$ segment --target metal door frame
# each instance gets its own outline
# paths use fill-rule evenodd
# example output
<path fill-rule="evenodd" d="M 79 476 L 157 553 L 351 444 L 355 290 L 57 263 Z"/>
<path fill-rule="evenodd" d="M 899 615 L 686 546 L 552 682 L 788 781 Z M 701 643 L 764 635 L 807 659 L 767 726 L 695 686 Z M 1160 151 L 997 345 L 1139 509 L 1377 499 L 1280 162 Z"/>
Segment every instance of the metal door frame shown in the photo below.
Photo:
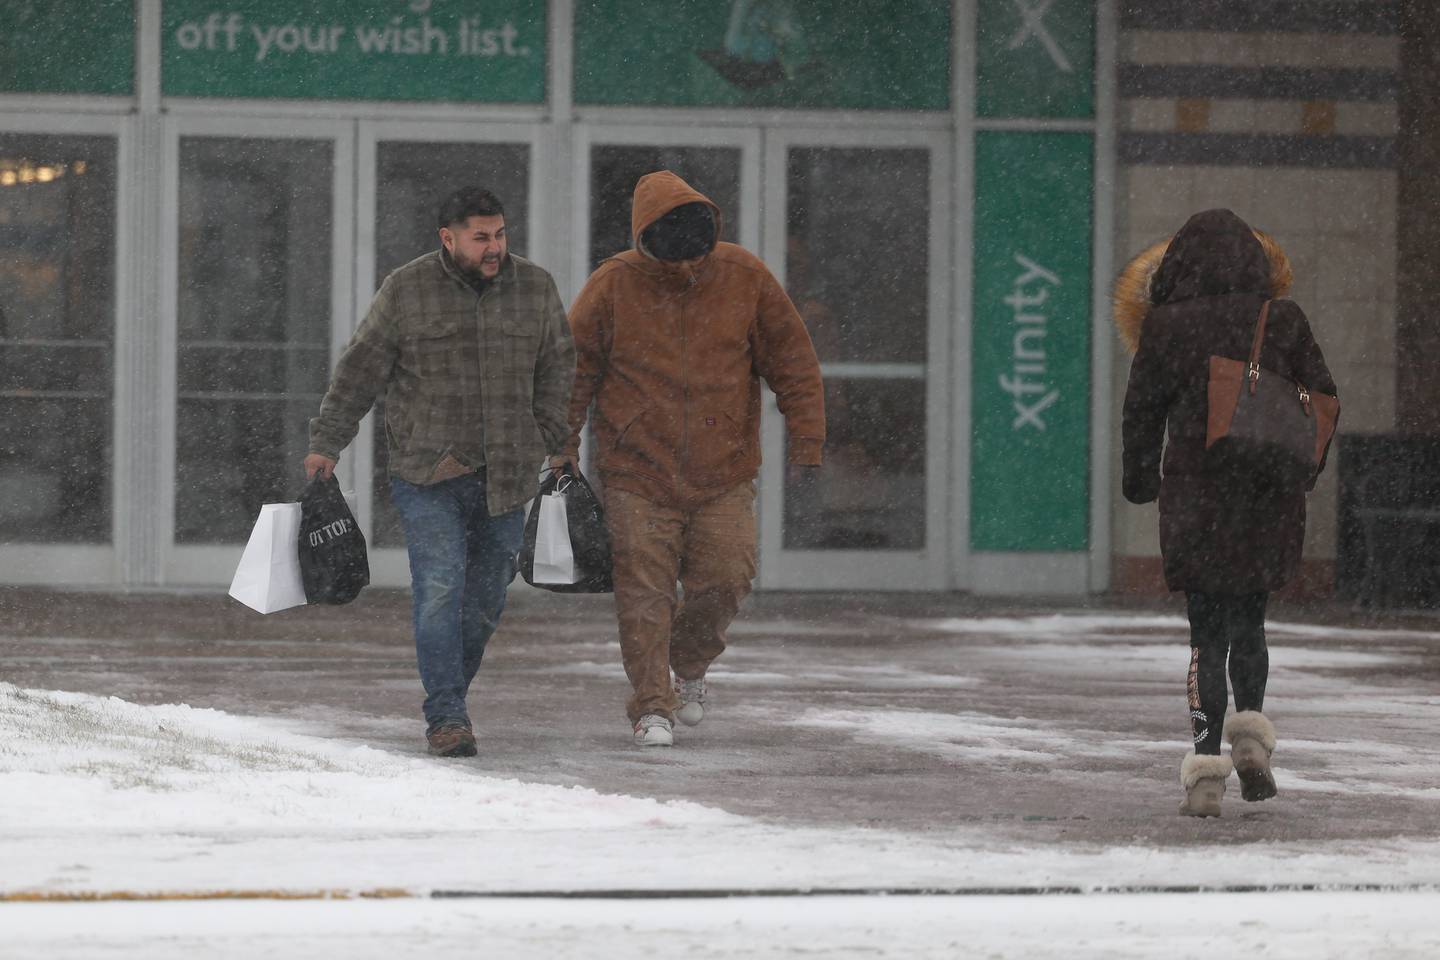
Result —
<path fill-rule="evenodd" d="M 170 115 L 163 131 L 163 176 L 160 227 L 160 406 L 159 485 L 154 499 L 156 538 L 160 551 L 161 584 L 209 586 L 230 582 L 244 543 L 181 545 L 174 543 L 178 382 L 178 252 L 179 148 L 181 139 L 189 136 L 289 140 L 328 140 L 333 143 L 332 194 L 333 226 L 331 256 L 331 336 L 332 352 L 342 330 L 348 330 L 353 315 L 355 211 L 355 121 L 269 117 Z M 301 485 L 300 464 L 294 464 L 296 499 Z"/>
<path fill-rule="evenodd" d="M 135 232 L 136 209 L 135 125 L 133 116 L 28 112 L 0 113 L 0 133 L 17 135 L 113 137 L 116 143 L 115 214 L 113 245 L 114 288 L 111 423 L 110 542 L 98 544 L 26 542 L 0 543 L 0 566 L 7 584 L 111 584 L 124 579 L 125 553 L 138 512 L 143 513 L 143 493 L 130 480 L 136 458 L 144 455 L 127 442 L 131 424 L 143 414 L 143 404 L 126 372 L 148 345 L 137 341 L 135 282 L 137 252 L 131 238 Z"/>
<path fill-rule="evenodd" d="M 952 587 L 951 514 L 952 505 L 968 503 L 968 477 L 951 475 L 948 468 L 951 459 L 953 359 L 952 340 L 952 141 L 946 131 L 911 127 L 835 129 L 769 129 L 765 133 L 763 258 L 783 284 L 786 266 L 787 157 L 790 147 L 923 148 L 929 151 L 928 327 L 927 358 L 922 374 L 926 380 L 926 459 L 925 548 L 918 550 L 791 550 L 783 547 L 783 510 L 785 467 L 784 422 L 772 395 L 766 397 L 763 425 L 763 461 L 760 488 L 760 587 L 767 589 L 824 590 L 942 590 Z M 825 374 L 908 373 L 910 365 L 822 364 Z"/>
<path fill-rule="evenodd" d="M 366 120 L 359 120 L 356 141 L 356 183 L 353 309 L 345 325 L 334 328 L 332 367 L 367 311 L 382 278 L 376 277 L 377 153 L 381 142 L 524 144 L 531 151 L 528 182 L 527 257 L 542 265 L 560 260 L 564 245 L 551 227 L 555 216 L 542 172 L 547 133 L 542 124 L 519 122 Z M 342 458 L 339 470 L 344 487 L 355 490 L 360 527 L 369 541 L 373 542 L 374 417 L 373 410 L 362 421 L 355 439 Z M 402 547 L 372 548 L 368 554 L 373 585 L 408 588 L 410 579 L 407 551 Z"/>

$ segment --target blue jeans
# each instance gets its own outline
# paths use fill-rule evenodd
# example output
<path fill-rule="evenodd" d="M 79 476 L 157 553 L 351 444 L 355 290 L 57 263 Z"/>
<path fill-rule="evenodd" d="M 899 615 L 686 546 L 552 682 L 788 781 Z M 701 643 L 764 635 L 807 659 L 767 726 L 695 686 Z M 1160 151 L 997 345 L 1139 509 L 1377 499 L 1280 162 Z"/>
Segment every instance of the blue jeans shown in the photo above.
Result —
<path fill-rule="evenodd" d="M 524 515 L 522 508 L 493 518 L 486 507 L 486 487 L 483 475 L 471 474 L 420 487 L 392 476 L 390 492 L 404 530 L 412 579 L 413 617 L 418 666 L 426 697 L 423 708 L 428 732 L 452 724 L 469 725 L 465 697 L 504 609 L 507 587 L 514 578 L 522 540 Z"/>

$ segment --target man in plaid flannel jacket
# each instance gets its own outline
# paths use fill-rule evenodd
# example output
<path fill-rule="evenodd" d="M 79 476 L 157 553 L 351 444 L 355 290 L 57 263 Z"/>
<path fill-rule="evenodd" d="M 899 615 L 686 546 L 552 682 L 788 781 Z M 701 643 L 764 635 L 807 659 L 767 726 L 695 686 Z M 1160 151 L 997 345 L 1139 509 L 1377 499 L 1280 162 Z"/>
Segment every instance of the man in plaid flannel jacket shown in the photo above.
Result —
<path fill-rule="evenodd" d="M 376 399 L 383 395 L 392 499 L 404 528 L 412 579 L 414 629 L 430 751 L 440 756 L 473 756 L 477 751 L 464 699 L 502 612 L 522 538 L 523 506 L 534 494 L 538 474 L 548 456 L 562 454 L 568 435 L 567 411 L 574 370 L 574 349 L 563 306 L 551 276 L 535 264 L 508 253 L 503 207 L 490 192 L 467 186 L 444 200 L 438 216 L 441 247 L 390 273 L 338 363 L 318 417 L 311 421 L 306 476 L 329 475 Z"/>

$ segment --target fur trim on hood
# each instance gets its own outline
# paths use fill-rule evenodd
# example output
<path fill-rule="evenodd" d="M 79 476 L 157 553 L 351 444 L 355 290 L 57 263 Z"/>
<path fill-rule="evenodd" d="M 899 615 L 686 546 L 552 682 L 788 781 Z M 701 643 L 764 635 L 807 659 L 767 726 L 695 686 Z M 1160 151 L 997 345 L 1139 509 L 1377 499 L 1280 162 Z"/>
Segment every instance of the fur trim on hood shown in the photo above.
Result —
<path fill-rule="evenodd" d="M 1151 285 L 1173 237 L 1152 244 L 1130 261 L 1116 279 L 1112 289 L 1113 319 L 1119 336 L 1129 352 L 1133 354 L 1138 348 L 1142 325 L 1151 305 Z M 1287 296 L 1293 282 L 1293 274 L 1287 255 L 1275 240 L 1263 231 L 1252 230 L 1262 247 L 1269 262 L 1271 297 L 1278 299 Z"/>

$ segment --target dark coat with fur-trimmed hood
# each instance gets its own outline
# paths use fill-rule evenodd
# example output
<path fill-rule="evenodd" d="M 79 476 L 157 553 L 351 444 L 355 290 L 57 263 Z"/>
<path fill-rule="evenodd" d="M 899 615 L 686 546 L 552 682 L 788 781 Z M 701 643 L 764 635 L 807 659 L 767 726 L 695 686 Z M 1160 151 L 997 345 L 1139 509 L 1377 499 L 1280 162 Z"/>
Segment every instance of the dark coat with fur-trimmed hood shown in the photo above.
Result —
<path fill-rule="evenodd" d="M 1264 301 L 1288 293 L 1291 269 L 1281 248 L 1228 210 L 1211 210 L 1194 215 L 1173 238 L 1142 253 L 1127 266 L 1115 286 L 1115 320 L 1122 339 L 1134 352 L 1123 412 L 1123 492 L 1132 503 L 1147 503 L 1159 497 L 1161 546 L 1167 585 L 1174 591 L 1243 594 L 1277 590 L 1295 576 L 1304 539 L 1305 488 L 1276 488 L 1256 479 L 1213 472 L 1205 455 L 1210 355 L 1247 360 L 1257 318 Z M 1262 367 L 1319 391 L 1335 395 L 1335 385 L 1303 312 L 1292 301 L 1277 299 L 1272 303 L 1260 360 Z"/>

